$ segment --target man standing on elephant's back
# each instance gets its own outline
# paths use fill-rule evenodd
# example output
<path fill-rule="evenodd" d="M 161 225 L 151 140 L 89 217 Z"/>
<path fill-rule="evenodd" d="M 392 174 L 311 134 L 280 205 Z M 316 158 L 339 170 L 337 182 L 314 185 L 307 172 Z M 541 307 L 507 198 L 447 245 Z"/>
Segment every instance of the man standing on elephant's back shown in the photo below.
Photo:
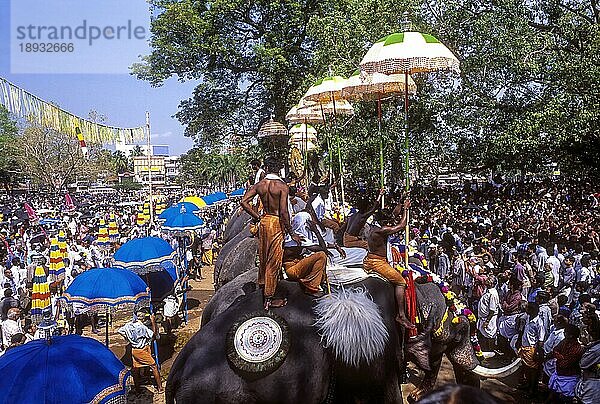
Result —
<path fill-rule="evenodd" d="M 259 224 L 258 236 L 259 240 L 258 247 L 259 263 L 258 282 L 259 286 L 264 288 L 264 309 L 283 307 L 288 302 L 282 297 L 274 297 L 282 266 L 283 252 L 284 232 L 290 235 L 293 241 L 300 244 L 302 239 L 292 231 L 288 205 L 288 196 L 289 190 L 287 184 L 278 176 L 281 166 L 274 158 L 267 158 L 264 163 L 267 174 L 262 180 L 250 187 L 244 195 L 241 204 L 242 208 Z M 257 194 L 260 198 L 263 208 L 263 212 L 259 213 L 252 209 L 251 202 Z"/>

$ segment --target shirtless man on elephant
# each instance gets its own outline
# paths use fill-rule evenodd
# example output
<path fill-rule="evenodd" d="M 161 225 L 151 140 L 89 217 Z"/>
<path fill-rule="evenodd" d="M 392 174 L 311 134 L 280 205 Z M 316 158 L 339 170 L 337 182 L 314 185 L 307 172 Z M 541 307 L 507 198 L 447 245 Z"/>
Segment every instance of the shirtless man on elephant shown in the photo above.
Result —
<path fill-rule="evenodd" d="M 363 264 L 365 272 L 375 272 L 391 282 L 395 288 L 395 293 L 398 310 L 396 321 L 401 325 L 409 329 L 413 329 L 416 327 L 407 319 L 405 311 L 405 298 L 406 282 L 400 272 L 390 266 L 387 260 L 387 241 L 389 236 L 403 230 L 406 225 L 408 208 L 410 207 L 410 200 L 406 199 L 403 204 L 404 210 L 402 217 L 398 223 L 393 223 L 392 214 L 386 215 L 385 210 L 380 211 L 379 220 L 381 227 L 375 227 L 368 237 L 368 253 L 364 260 Z M 400 209 L 400 204 L 394 209 L 394 213 Z"/>
<path fill-rule="evenodd" d="M 282 297 L 275 297 L 275 293 L 281 272 L 283 256 L 283 243 L 286 234 L 290 235 L 291 239 L 297 243 L 301 244 L 302 238 L 292 231 L 288 206 L 288 196 L 289 192 L 288 185 L 278 176 L 281 166 L 274 158 L 266 158 L 264 164 L 267 174 L 262 180 L 250 187 L 244 195 L 240 205 L 259 225 L 258 235 L 259 241 L 258 252 L 259 260 L 258 285 L 264 289 L 264 309 L 283 307 L 288 302 Z M 260 198 L 262 205 L 262 215 L 254 210 L 251 203 L 256 194 Z"/>

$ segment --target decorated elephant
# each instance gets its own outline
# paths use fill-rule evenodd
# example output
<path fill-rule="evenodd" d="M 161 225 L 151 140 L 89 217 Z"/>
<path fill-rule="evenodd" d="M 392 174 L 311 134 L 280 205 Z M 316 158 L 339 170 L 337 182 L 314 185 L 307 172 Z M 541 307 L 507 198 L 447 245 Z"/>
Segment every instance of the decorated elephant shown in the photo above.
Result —
<path fill-rule="evenodd" d="M 175 361 L 167 382 L 167 402 L 262 402 L 267 403 L 290 402 L 316 403 L 325 402 L 402 402 L 400 383 L 405 372 L 404 353 L 426 372 L 420 387 L 411 393 L 410 399 L 418 399 L 433 387 L 441 363 L 442 355 L 446 353 L 454 368 L 458 383 L 479 384 L 478 375 L 489 377 L 504 376 L 516 369 L 518 361 L 502 369 L 487 369 L 479 365 L 469 338 L 469 322 L 464 318 L 457 324 L 438 286 L 432 283 L 416 285 L 417 307 L 423 320 L 417 337 L 408 339 L 403 351 L 401 342 L 403 338 L 395 320 L 395 300 L 392 286 L 380 278 L 370 277 L 334 288 L 332 294 L 316 300 L 304 295 L 296 283 L 285 281 L 280 282 L 281 289 L 288 297 L 288 305 L 271 314 L 263 312 L 261 291 L 256 287 L 256 268 L 243 274 L 221 288 L 211 300 L 203 315 L 201 330 L 186 345 Z"/>
<path fill-rule="evenodd" d="M 261 290 L 242 286 L 235 280 L 219 290 L 219 298 L 229 301 L 211 301 L 213 307 L 208 309 L 214 316 L 206 320 L 199 332 L 194 335 L 175 360 L 167 381 L 166 392 L 167 402 L 206 403 L 268 403 L 299 402 L 306 403 L 337 402 L 394 403 L 402 399 L 398 382 L 400 346 L 397 332 L 393 331 L 382 337 L 386 330 L 395 330 L 393 289 L 375 286 L 384 282 L 378 279 L 367 279 L 361 286 L 371 292 L 371 299 L 362 292 L 362 304 L 371 308 L 362 312 L 363 316 L 339 323 L 338 331 L 360 326 L 352 332 L 354 340 L 341 355 L 345 355 L 339 360 L 335 359 L 335 354 L 323 347 L 322 337 L 314 326 L 317 301 L 303 293 L 296 283 L 284 281 L 280 283 L 281 291 L 287 295 L 289 303 L 274 314 L 263 311 Z M 373 341 L 374 330 L 379 331 L 379 343 L 364 347 L 359 341 Z M 346 308 L 345 312 L 356 315 L 361 313 Z M 253 319 L 258 319 L 255 324 L 246 324 Z M 346 364 L 359 361 L 359 366 Z M 236 347 L 236 341 L 246 342 Z M 260 323 L 267 323 L 267 327 L 261 328 Z M 226 289 L 235 289 L 237 294 Z M 378 305 L 384 314 L 380 315 Z"/>

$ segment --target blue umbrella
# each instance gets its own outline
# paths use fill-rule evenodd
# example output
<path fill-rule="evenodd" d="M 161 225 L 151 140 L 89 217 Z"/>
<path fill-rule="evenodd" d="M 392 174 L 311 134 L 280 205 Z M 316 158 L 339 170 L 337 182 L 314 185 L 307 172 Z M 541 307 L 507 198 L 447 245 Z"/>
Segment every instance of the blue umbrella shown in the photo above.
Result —
<path fill-rule="evenodd" d="M 173 263 L 176 253 L 168 242 L 158 237 L 145 237 L 131 240 L 122 245 L 115 253 L 113 266 L 130 270 L 140 275 L 145 275 L 146 282 L 150 284 L 148 274 L 152 272 L 164 271 L 162 264 L 169 261 Z M 155 353 L 157 366 L 160 368 L 158 356 L 158 349 L 156 339 L 153 343 Z"/>
<path fill-rule="evenodd" d="M 162 226 L 163 230 L 174 231 L 178 231 L 195 230 L 204 227 L 204 221 L 200 218 L 192 213 L 188 213 L 184 211 L 184 213 L 180 213 L 169 218 L 165 222 Z"/>
<path fill-rule="evenodd" d="M 157 217 L 162 220 L 166 220 L 173 216 L 177 215 L 181 212 L 181 208 L 184 207 L 187 212 L 191 213 L 199 211 L 198 207 L 192 203 L 188 202 L 181 202 L 168 208 L 163 211 L 163 212 Z"/>
<path fill-rule="evenodd" d="M 230 193 L 229 197 L 234 197 L 243 196 L 246 190 L 244 189 L 246 188 L 239 188 Z"/>
<path fill-rule="evenodd" d="M 140 306 L 149 304 L 149 294 L 147 290 L 147 286 L 141 278 L 133 272 L 116 268 L 95 268 L 87 271 L 77 276 L 59 299 L 69 304 L 78 303 L 86 306 L 93 310 L 104 310 L 107 312 L 106 327 L 106 344 L 108 347 L 108 310 L 115 310 L 120 307 L 129 306 Z"/>
<path fill-rule="evenodd" d="M 113 267 L 128 269 L 140 275 L 143 275 L 149 272 L 163 270 L 161 264 L 166 261 L 172 261 L 176 254 L 170 244 L 161 238 L 157 237 L 145 237 L 130 240 L 121 246 L 115 253 Z"/>
<path fill-rule="evenodd" d="M 149 299 L 149 295 L 146 284 L 139 276 L 132 272 L 116 268 L 95 268 L 82 273 L 76 277 L 60 298 L 68 303 L 78 303 L 90 307 L 106 309 L 106 308 L 115 309 L 120 306 L 129 305 L 140 305 Z"/>
<path fill-rule="evenodd" d="M 174 264 L 170 261 L 167 261 L 161 264 L 164 270 L 149 273 L 144 277 L 151 291 L 152 301 L 154 303 L 161 301 L 170 294 L 177 279 L 177 272 Z"/>
<path fill-rule="evenodd" d="M 49 340 L 35 340 L 21 346 L 13 348 L 0 357 L 0 402 L 5 403 L 42 403 L 46 404 L 79 403 L 104 403 L 126 393 L 126 381 L 130 373 L 121 362 L 111 351 L 96 340 L 78 335 L 57 336 Z"/>
<path fill-rule="evenodd" d="M 202 197 L 202 199 L 208 204 L 206 205 L 211 205 L 217 202 L 224 200 L 228 199 L 227 198 L 226 194 L 222 192 L 218 192 Z"/>

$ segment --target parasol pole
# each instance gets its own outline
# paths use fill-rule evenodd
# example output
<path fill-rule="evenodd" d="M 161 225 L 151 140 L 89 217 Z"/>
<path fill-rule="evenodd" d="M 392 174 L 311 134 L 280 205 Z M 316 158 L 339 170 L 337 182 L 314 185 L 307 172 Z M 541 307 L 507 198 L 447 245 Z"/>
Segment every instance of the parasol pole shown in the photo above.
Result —
<path fill-rule="evenodd" d="M 109 311 L 107 306 L 105 314 L 106 316 L 105 333 L 106 331 L 105 341 L 106 347 L 109 348 Z"/>
<path fill-rule="evenodd" d="M 405 80 L 404 103 L 405 127 L 405 171 L 406 175 L 405 182 L 406 198 L 410 190 L 410 177 L 409 170 L 410 166 L 409 159 L 409 133 L 408 110 L 409 106 L 408 85 L 409 74 L 408 71 L 405 71 Z M 407 269 L 409 268 L 408 264 L 409 248 L 409 209 L 407 209 L 406 216 L 405 239 L 405 265 Z"/>
<path fill-rule="evenodd" d="M 304 147 L 304 161 L 305 159 L 304 168 L 305 182 L 307 185 L 307 189 L 308 191 L 308 187 L 310 175 L 308 164 L 308 152 L 307 148 L 308 138 L 308 124 L 307 119 L 308 118 L 304 117 L 305 130 Z"/>
<path fill-rule="evenodd" d="M 148 157 L 148 171 L 149 191 L 149 195 L 150 219 L 149 230 L 148 235 L 150 235 L 150 229 L 154 223 L 153 201 L 152 182 L 152 175 L 151 171 L 152 161 L 151 136 L 150 127 L 150 116 L 148 111 L 146 111 L 146 125 L 147 135 Z"/>
<path fill-rule="evenodd" d="M 344 188 L 344 180 L 342 159 L 341 154 L 339 134 L 337 130 L 337 113 L 336 109 L 335 98 L 332 91 L 331 95 L 333 108 L 334 130 L 337 146 L 338 158 L 340 181 L 341 194 L 342 210 L 342 216 L 344 216 L 345 197 Z"/>
<path fill-rule="evenodd" d="M 331 144 L 330 137 L 326 135 L 329 160 L 329 182 L 333 181 L 333 156 L 331 148 Z M 319 103 L 323 120 L 324 125 L 326 121 L 324 112 L 323 105 L 322 103 Z M 334 194 L 336 203 L 338 203 L 338 199 L 337 186 Z"/>
<path fill-rule="evenodd" d="M 188 273 L 188 265 L 186 253 L 187 246 L 185 244 L 185 237 L 181 237 L 180 240 L 181 240 L 180 245 L 180 250 L 182 254 L 183 258 L 183 265 L 184 271 L 183 276 L 184 280 Z M 184 307 L 184 319 L 186 325 L 188 322 L 188 313 L 187 290 L 187 281 L 185 281 L 182 286 L 184 291 L 183 295 Z"/>
<path fill-rule="evenodd" d="M 385 186 L 384 159 L 383 145 L 382 126 L 382 119 L 381 100 L 381 96 L 378 92 L 377 104 L 378 124 L 379 147 L 380 146 L 379 154 L 380 166 L 380 186 L 382 190 Z M 383 209 L 385 206 L 385 200 L 384 202 L 385 195 L 382 195 L 381 202 L 381 208 Z"/>
<path fill-rule="evenodd" d="M 155 335 L 153 341 L 153 348 L 155 355 L 155 362 L 159 371 L 160 371 L 160 366 L 158 350 L 157 336 Z M 149 282 L 148 273 L 146 273 L 146 282 L 148 286 L 149 302 L 149 307 L 151 318 L 154 314 L 153 311 L 153 307 L 151 297 L 151 291 Z M 157 326 L 156 325 L 155 320 L 152 321 L 153 329 L 153 334 L 155 331 L 154 327 L 156 327 L 156 334 L 159 334 L 158 336 L 160 336 L 159 331 Z"/>

